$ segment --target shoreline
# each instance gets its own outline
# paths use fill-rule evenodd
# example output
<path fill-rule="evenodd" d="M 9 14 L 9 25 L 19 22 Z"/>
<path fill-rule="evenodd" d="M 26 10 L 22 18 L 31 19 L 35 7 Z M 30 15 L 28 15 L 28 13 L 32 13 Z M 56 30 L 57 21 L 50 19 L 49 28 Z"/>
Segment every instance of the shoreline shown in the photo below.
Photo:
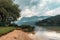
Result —
<path fill-rule="evenodd" d="M 28 33 L 24 32 L 20 30 L 15 30 L 7 34 L 0 37 L 0 40 L 31 40 L 33 39 L 29 38 Z"/>

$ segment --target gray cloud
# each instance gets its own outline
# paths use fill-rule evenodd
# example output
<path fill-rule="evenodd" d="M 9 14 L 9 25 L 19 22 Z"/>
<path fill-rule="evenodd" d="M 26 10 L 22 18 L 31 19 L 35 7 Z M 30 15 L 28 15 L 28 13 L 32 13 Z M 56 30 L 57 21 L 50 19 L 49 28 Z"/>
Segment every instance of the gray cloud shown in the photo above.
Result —
<path fill-rule="evenodd" d="M 34 6 L 38 5 L 40 1 L 38 0 L 18 0 L 20 1 L 15 0 L 15 4 L 16 2 L 19 6 L 20 5 L 21 8 L 25 8 L 27 5 L 30 9 L 33 5 Z"/>
<path fill-rule="evenodd" d="M 20 9 L 22 9 L 21 15 L 24 16 L 31 16 L 29 15 L 34 16 L 48 15 L 46 13 L 46 12 L 50 12 L 50 11 L 55 9 L 59 7 L 60 7 L 60 1 L 58 0 L 17 0 L 19 1 L 15 0 L 15 4 L 16 2 L 20 7 Z M 59 10 L 60 10 L 60 9 L 59 8 Z M 55 13 L 55 12 L 54 11 L 54 13 Z M 56 14 L 57 14 L 57 13 L 56 12 Z"/>

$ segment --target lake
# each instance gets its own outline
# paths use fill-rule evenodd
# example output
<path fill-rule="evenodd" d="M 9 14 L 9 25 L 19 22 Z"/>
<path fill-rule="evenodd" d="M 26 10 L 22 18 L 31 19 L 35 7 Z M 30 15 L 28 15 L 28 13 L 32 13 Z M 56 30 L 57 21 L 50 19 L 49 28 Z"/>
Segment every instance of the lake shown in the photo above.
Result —
<path fill-rule="evenodd" d="M 35 32 L 34 30 L 35 34 L 29 34 L 29 37 L 33 39 L 34 40 L 60 40 L 60 32 L 55 31 L 53 30 L 49 30 L 43 27 L 35 27 Z"/>

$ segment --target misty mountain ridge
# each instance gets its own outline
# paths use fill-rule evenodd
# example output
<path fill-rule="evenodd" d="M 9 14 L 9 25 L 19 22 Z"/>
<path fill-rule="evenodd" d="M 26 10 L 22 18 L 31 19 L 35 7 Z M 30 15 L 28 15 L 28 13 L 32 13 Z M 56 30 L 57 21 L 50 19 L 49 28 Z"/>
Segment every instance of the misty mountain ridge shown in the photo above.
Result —
<path fill-rule="evenodd" d="M 42 25 L 48 26 L 46 25 L 51 26 L 60 26 L 60 15 L 55 15 L 57 16 L 53 16 L 48 18 L 41 21 L 38 21 L 36 24 L 41 26 Z"/>
<path fill-rule="evenodd" d="M 35 24 L 35 22 L 45 19 L 51 16 L 33 16 L 31 17 L 26 17 L 20 18 L 22 19 L 18 21 L 17 24 L 20 25 L 24 24 L 33 25 Z"/>

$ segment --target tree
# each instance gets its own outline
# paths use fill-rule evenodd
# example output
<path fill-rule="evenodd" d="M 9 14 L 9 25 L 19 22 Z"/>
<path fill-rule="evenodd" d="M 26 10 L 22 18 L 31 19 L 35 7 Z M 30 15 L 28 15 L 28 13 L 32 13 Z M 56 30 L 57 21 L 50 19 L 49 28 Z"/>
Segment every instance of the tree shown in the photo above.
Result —
<path fill-rule="evenodd" d="M 16 21 L 18 17 L 19 19 L 20 15 L 21 10 L 17 7 L 20 7 L 16 4 L 14 4 L 12 0 L 0 0 L 0 25 L 7 25 L 11 23 L 12 21 Z"/>

